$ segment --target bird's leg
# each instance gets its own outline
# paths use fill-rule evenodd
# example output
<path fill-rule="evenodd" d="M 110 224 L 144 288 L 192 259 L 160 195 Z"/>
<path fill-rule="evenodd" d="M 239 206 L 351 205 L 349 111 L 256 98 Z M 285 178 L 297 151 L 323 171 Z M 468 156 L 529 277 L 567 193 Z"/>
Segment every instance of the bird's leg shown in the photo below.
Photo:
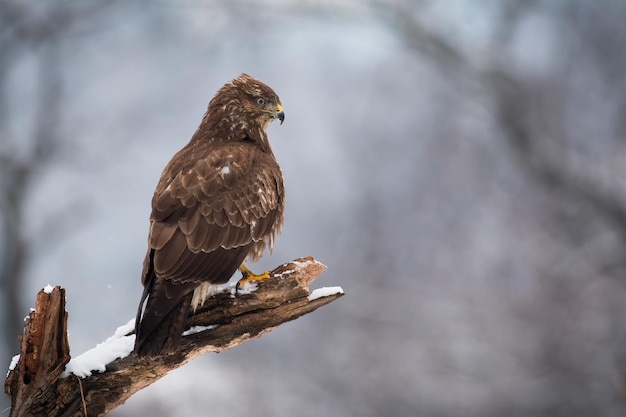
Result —
<path fill-rule="evenodd" d="M 237 290 L 242 287 L 245 283 L 253 281 L 258 281 L 264 279 L 270 278 L 270 275 L 268 271 L 266 271 L 258 275 L 253 273 L 242 263 L 239 268 L 239 269 L 242 274 L 242 278 L 237 282 L 236 287 Z"/>

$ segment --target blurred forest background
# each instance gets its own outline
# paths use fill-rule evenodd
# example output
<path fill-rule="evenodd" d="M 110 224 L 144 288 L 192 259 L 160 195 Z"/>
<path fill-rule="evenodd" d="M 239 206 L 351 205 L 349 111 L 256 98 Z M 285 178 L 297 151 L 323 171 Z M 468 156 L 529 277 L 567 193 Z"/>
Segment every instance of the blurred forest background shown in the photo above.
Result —
<path fill-rule="evenodd" d="M 271 85 L 280 96 L 286 113 L 285 125 L 270 127 L 270 140 L 283 170 L 287 192 L 286 223 L 272 258 L 266 256 L 257 269 L 270 268 L 300 256 L 313 255 L 330 267 L 315 285 L 341 285 L 348 295 L 333 304 L 230 351 L 198 359 L 137 394 L 110 415 L 321 416 L 624 416 L 626 407 L 626 1 L 499 0 L 231 1 L 1 0 L 0 7 L 0 356 L 7 365 L 18 349 L 16 338 L 39 289 L 49 283 L 67 288 L 71 348 L 74 356 L 97 344 L 134 316 L 141 291 L 139 275 L 145 250 L 151 195 L 167 160 L 189 140 L 216 89 L 244 71 Z M 8 415 L 8 397 L 2 396 L 0 415 Z"/>

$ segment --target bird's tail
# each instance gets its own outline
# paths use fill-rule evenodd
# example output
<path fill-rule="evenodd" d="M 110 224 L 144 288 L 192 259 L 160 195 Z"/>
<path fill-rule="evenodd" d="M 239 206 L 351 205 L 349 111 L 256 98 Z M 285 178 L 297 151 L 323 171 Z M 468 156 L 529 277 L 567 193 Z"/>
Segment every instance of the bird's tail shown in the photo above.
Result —
<path fill-rule="evenodd" d="M 170 353 L 174 351 L 181 337 L 190 309 L 193 292 L 195 285 L 187 284 L 177 284 L 165 279 L 158 279 L 152 271 L 145 282 L 144 290 L 137 313 L 135 328 L 136 337 L 134 349 L 135 354 L 139 356 L 156 356 L 160 354 Z M 145 301 L 145 309 L 143 307 Z"/>

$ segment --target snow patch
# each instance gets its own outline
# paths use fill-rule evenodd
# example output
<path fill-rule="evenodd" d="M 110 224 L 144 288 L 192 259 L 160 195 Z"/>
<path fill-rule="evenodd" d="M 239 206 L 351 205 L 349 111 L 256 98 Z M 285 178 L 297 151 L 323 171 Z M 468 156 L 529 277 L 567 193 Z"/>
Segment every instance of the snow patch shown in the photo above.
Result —
<path fill-rule="evenodd" d="M 14 370 L 18 363 L 19 362 L 20 354 L 16 354 L 18 355 L 13 356 L 10 363 L 8 370 L 7 375 L 8 376 L 10 372 Z"/>
<path fill-rule="evenodd" d="M 258 283 L 255 281 L 248 281 L 243 284 L 237 291 L 234 286 L 233 290 L 239 295 L 243 295 L 250 294 L 257 290 L 258 288 Z"/>
<path fill-rule="evenodd" d="M 182 333 L 182 336 L 186 336 L 202 332 L 207 330 L 211 330 L 216 328 L 220 326 L 216 324 L 215 325 L 203 326 L 193 326 L 191 327 L 187 330 Z"/>
<path fill-rule="evenodd" d="M 44 292 L 48 294 L 51 294 L 53 290 L 53 286 L 52 286 L 49 284 L 47 284 L 43 289 Z"/>
<path fill-rule="evenodd" d="M 127 334 L 135 329 L 135 319 L 131 319 L 128 323 L 117 328 L 113 336 L 108 339 L 107 340 L 107 341 L 112 338 L 120 338 L 126 336 Z"/>
<path fill-rule="evenodd" d="M 311 261 L 303 261 L 305 262 L 299 261 L 295 261 L 290 262 L 294 265 L 300 270 L 305 268 L 313 262 Z"/>
<path fill-rule="evenodd" d="M 93 348 L 76 357 L 71 359 L 61 377 L 66 377 L 72 374 L 82 378 L 92 375 L 93 371 L 102 372 L 106 371 L 106 365 L 118 358 L 123 358 L 129 355 L 133 351 L 135 339 L 135 335 L 126 336 L 134 327 L 135 319 L 132 319 L 126 324 L 117 328 L 114 334 L 105 341 Z"/>
<path fill-rule="evenodd" d="M 339 285 L 334 287 L 324 287 L 316 289 L 308 295 L 308 301 L 312 301 L 316 299 L 326 297 L 331 295 L 340 294 L 344 294 L 343 290 Z"/>
<path fill-rule="evenodd" d="M 284 267 L 288 265 L 293 265 L 296 267 L 293 269 L 289 269 L 282 272 L 277 276 L 281 277 L 289 275 L 294 273 L 299 272 L 306 268 L 310 265 L 316 261 L 295 261 L 295 260 L 288 263 L 283 264 L 282 266 Z"/>

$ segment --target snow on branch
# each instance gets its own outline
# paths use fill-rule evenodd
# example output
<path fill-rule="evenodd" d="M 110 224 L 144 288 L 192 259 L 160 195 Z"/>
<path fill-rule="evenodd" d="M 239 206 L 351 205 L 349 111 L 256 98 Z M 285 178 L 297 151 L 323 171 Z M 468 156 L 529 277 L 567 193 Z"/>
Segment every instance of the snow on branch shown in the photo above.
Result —
<path fill-rule="evenodd" d="M 54 416 L 103 416 L 126 401 L 130 396 L 196 357 L 208 352 L 219 352 L 260 336 L 281 324 L 311 312 L 343 295 L 341 287 L 329 287 L 316 290 L 309 294 L 308 285 L 327 268 L 309 256 L 280 266 L 270 272 L 271 278 L 256 282 L 258 288 L 234 295 L 234 286 L 208 299 L 203 306 L 189 316 L 185 333 L 176 352 L 154 358 L 139 358 L 131 353 L 134 343 L 133 320 L 117 329 L 114 335 L 83 354 L 71 359 L 67 334 L 67 313 L 65 309 L 65 290 L 59 287 L 47 288 L 38 293 L 36 307 L 25 320 L 24 333 L 20 337 L 20 355 L 13 358 L 4 387 L 12 402 L 10 417 L 39 415 Z"/>

